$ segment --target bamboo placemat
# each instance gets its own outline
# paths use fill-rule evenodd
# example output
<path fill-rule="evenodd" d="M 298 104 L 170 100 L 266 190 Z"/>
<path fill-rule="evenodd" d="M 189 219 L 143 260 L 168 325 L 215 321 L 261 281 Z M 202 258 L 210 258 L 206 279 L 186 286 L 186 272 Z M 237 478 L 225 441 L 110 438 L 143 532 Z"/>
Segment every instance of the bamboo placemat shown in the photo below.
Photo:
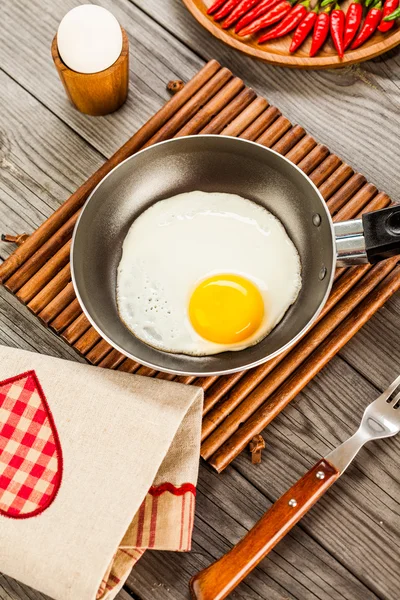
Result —
<path fill-rule="evenodd" d="M 400 269 L 395 258 L 377 265 L 337 270 L 334 286 L 330 297 L 316 324 L 290 351 L 252 370 L 226 376 L 201 378 L 172 376 L 156 372 L 125 357 L 109 345 L 92 327 L 82 312 L 73 290 L 69 259 L 72 231 L 82 206 L 91 191 L 108 172 L 128 156 L 151 144 L 174 137 L 192 134 L 222 134 L 254 140 L 283 154 L 302 169 L 319 188 L 335 221 L 353 218 L 366 211 L 382 208 L 390 204 L 390 199 L 323 145 L 319 144 L 298 125 L 294 125 L 273 106 L 215 61 L 211 61 L 190 81 L 95 173 L 0 266 L 0 282 L 38 317 L 42 323 L 53 330 L 91 363 L 103 367 L 202 386 L 205 391 L 202 455 L 217 471 L 222 471 L 247 445 L 301 390 L 386 301 L 400 286 Z"/>

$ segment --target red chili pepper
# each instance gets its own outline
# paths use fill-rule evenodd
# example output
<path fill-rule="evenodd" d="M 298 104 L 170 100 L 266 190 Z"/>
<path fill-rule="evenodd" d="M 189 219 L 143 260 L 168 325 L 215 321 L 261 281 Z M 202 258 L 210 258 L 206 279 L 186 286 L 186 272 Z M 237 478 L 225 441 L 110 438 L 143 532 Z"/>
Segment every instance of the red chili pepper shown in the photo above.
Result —
<path fill-rule="evenodd" d="M 261 2 L 240 19 L 235 28 L 235 32 L 237 33 L 246 26 L 255 20 L 263 15 L 279 2 L 282 0 L 261 0 Z"/>
<path fill-rule="evenodd" d="M 336 5 L 334 10 L 330 13 L 330 30 L 332 39 L 338 54 L 341 59 L 343 58 L 344 54 L 344 39 L 345 19 L 345 15 L 343 11 L 339 8 L 339 5 Z"/>
<path fill-rule="evenodd" d="M 383 19 L 388 16 L 398 8 L 399 4 L 399 0 L 386 0 L 383 7 L 383 11 L 382 20 L 378 28 L 379 32 L 386 32 L 390 30 L 394 26 L 395 20 L 389 21 L 384 21 Z"/>
<path fill-rule="evenodd" d="M 230 14 L 233 9 L 238 5 L 241 0 L 228 0 L 228 2 L 215 14 L 214 15 L 214 19 L 215 21 L 219 21 L 221 20 Z"/>
<path fill-rule="evenodd" d="M 277 5 L 264 15 L 240 31 L 239 35 L 242 36 L 248 35 L 257 32 L 266 27 L 276 23 L 284 18 L 285 15 L 290 11 L 292 7 L 291 3 L 287 0 L 283 0 L 277 4 Z"/>
<path fill-rule="evenodd" d="M 349 7 L 346 14 L 345 26 L 344 39 L 344 50 L 346 50 L 351 44 L 359 28 L 362 18 L 362 6 L 359 0 L 355 0 Z"/>
<path fill-rule="evenodd" d="M 217 0 L 208 8 L 207 13 L 207 14 L 211 15 L 213 14 L 223 6 L 227 0 Z"/>
<path fill-rule="evenodd" d="M 290 53 L 294 53 L 298 49 L 308 36 L 313 28 L 315 21 L 317 17 L 317 13 L 314 9 L 307 14 L 297 27 L 293 35 L 292 41 L 291 45 L 289 49 Z"/>
<path fill-rule="evenodd" d="M 352 49 L 355 49 L 359 47 L 366 41 L 371 37 L 376 30 L 381 20 L 382 16 L 381 2 L 379 2 L 376 6 L 370 9 L 366 17 L 363 25 L 360 31 L 351 46 Z"/>
<path fill-rule="evenodd" d="M 227 18 L 222 25 L 222 29 L 227 29 L 233 25 L 237 21 L 255 5 L 260 1 L 258 0 L 241 0 L 241 1 Z"/>
<path fill-rule="evenodd" d="M 316 55 L 316 54 L 322 46 L 328 37 L 329 29 L 330 17 L 329 19 L 330 5 L 324 11 L 318 14 L 315 22 L 310 52 L 309 54 L 311 57 Z"/>
<path fill-rule="evenodd" d="M 308 10 L 304 4 L 306 3 L 308 6 L 308 0 L 305 0 L 305 3 L 298 4 L 293 8 L 290 11 L 281 22 L 265 34 L 259 38 L 258 43 L 261 44 L 267 41 L 285 36 L 291 31 L 296 28 L 298 24 L 302 21 L 307 14 Z"/>

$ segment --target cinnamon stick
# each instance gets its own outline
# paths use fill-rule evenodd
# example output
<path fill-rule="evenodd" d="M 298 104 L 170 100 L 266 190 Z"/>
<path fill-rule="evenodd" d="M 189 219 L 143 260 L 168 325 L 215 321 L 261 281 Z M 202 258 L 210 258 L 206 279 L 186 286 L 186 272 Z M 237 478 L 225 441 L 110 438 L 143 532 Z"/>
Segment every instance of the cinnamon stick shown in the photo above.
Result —
<path fill-rule="evenodd" d="M 30 236 L 0 267 L 0 283 L 5 281 L 51 237 L 83 204 L 94 187 L 118 164 L 138 150 L 179 110 L 200 90 L 205 87 L 207 83 L 221 68 L 217 61 L 213 60 L 208 63 L 175 95 L 99 169 Z"/>
<path fill-rule="evenodd" d="M 331 154 L 315 169 L 311 172 L 309 176 L 313 182 L 318 188 L 343 162 L 335 155 Z"/>
<path fill-rule="evenodd" d="M 229 103 L 229 104 L 214 116 L 207 125 L 202 128 L 199 132 L 201 134 L 220 134 L 238 115 L 243 113 L 247 106 L 253 101 L 257 94 L 251 89 L 246 87 L 235 97 Z"/>
<path fill-rule="evenodd" d="M 137 371 L 140 367 L 139 363 L 136 362 L 129 358 L 125 358 L 125 360 L 118 366 L 117 370 L 120 371 L 129 373 L 133 373 Z"/>
<path fill-rule="evenodd" d="M 240 371 L 232 374 L 220 376 L 213 386 L 211 388 L 205 397 L 203 411 L 203 415 L 206 415 L 217 403 L 221 399 L 226 395 L 229 391 L 248 371 Z M 211 426 L 215 421 L 211 417 L 210 422 L 211 427 L 209 430 L 206 425 L 203 429 L 204 433 L 204 438 L 208 436 L 215 427 Z M 205 419 L 204 417 L 203 422 L 204 425 Z M 222 417 L 225 418 L 226 414 Z"/>
<path fill-rule="evenodd" d="M 72 345 L 90 328 L 90 324 L 88 320 L 82 312 L 64 331 L 61 335 L 62 338 Z"/>
<path fill-rule="evenodd" d="M 80 305 L 76 297 L 72 302 L 55 317 L 54 320 L 50 321 L 50 326 L 56 333 L 60 333 L 74 322 L 77 317 L 82 314 L 82 310 Z"/>
<path fill-rule="evenodd" d="M 101 340 L 100 334 L 91 326 L 74 344 L 74 348 L 81 354 L 84 356 Z"/>
<path fill-rule="evenodd" d="M 38 313 L 38 317 L 46 324 L 47 324 L 64 310 L 75 298 L 75 294 L 72 282 L 70 282 Z"/>
<path fill-rule="evenodd" d="M 353 169 L 347 164 L 343 163 L 328 178 L 325 182 L 321 184 L 319 190 L 325 200 L 326 201 L 330 199 L 332 195 L 340 189 L 344 184 L 353 174 Z M 332 202 L 332 213 L 339 209 L 341 205 L 336 206 Z"/>
<path fill-rule="evenodd" d="M 7 281 L 7 288 L 14 293 L 20 289 L 60 248 L 70 240 L 72 233 L 80 212 L 80 209 L 70 217 L 64 225 L 54 234 L 25 262 L 21 266 Z"/>
<path fill-rule="evenodd" d="M 221 68 L 216 72 L 214 76 L 205 83 L 200 90 L 195 93 L 170 119 L 166 121 L 164 125 L 154 133 L 150 139 L 143 145 L 143 149 L 156 143 L 170 138 L 190 120 L 206 102 L 210 100 L 233 76 L 230 70 L 226 68 Z M 180 91 L 174 98 L 178 97 Z M 186 89 L 185 85 L 182 91 Z"/>
<path fill-rule="evenodd" d="M 305 132 L 304 128 L 300 127 L 299 125 L 295 125 L 277 142 L 271 148 L 280 154 L 285 155 L 305 136 Z"/>
<path fill-rule="evenodd" d="M 34 313 L 36 314 L 43 310 L 67 285 L 71 280 L 71 272 L 70 263 L 68 262 L 57 275 L 55 275 L 43 289 L 36 295 L 32 299 L 28 304 L 28 308 Z"/>
<path fill-rule="evenodd" d="M 274 106 L 269 106 L 266 110 L 247 127 L 240 135 L 241 138 L 251 140 L 251 141 L 256 140 L 282 113 Z"/>
<path fill-rule="evenodd" d="M 320 144 L 317 144 L 306 157 L 299 162 L 298 166 L 304 173 L 308 175 L 323 161 L 329 154 L 329 150 L 327 147 Z"/>
<path fill-rule="evenodd" d="M 98 363 L 98 366 L 104 368 L 115 369 L 127 358 L 117 350 L 113 349 L 112 351 L 105 356 L 105 358 Z"/>
<path fill-rule="evenodd" d="M 175 378 L 175 382 L 182 383 L 188 385 L 195 381 L 196 377 L 194 376 L 179 376 Z"/>
<path fill-rule="evenodd" d="M 209 376 L 205 377 L 200 377 L 193 383 L 198 387 L 200 387 L 205 391 L 210 388 L 213 383 L 218 380 L 219 376 Z"/>
<path fill-rule="evenodd" d="M 174 380 L 176 376 L 172 374 L 162 372 L 158 372 L 155 378 L 169 381 L 173 381 Z"/>
<path fill-rule="evenodd" d="M 153 377 L 156 373 L 157 375 L 157 370 L 151 368 L 146 366 L 140 366 L 136 373 L 138 375 L 149 377 Z"/>
<path fill-rule="evenodd" d="M 210 463 L 219 473 L 244 449 L 254 435 L 261 432 L 287 405 L 307 384 L 337 353 L 383 305 L 400 287 L 400 269 L 397 265 L 392 271 L 341 324 L 312 355 L 309 360 L 304 363 L 267 402 L 260 407 L 253 415 L 213 456 Z"/>
<path fill-rule="evenodd" d="M 28 303 L 38 292 L 44 288 L 46 284 L 50 282 L 53 277 L 69 262 L 71 244 L 71 240 L 70 240 L 52 256 L 19 290 L 15 295 L 24 303 Z M 4 285 L 8 288 L 7 281 Z"/>
<path fill-rule="evenodd" d="M 212 118 L 227 106 L 232 99 L 236 97 L 239 92 L 244 88 L 244 83 L 239 77 L 234 77 L 199 110 L 196 113 L 183 127 L 178 130 L 174 137 L 182 137 L 188 135 L 198 134 L 202 128 L 210 122 Z"/>
<path fill-rule="evenodd" d="M 288 152 L 286 156 L 290 161 L 297 165 L 316 147 L 317 143 L 315 139 L 311 135 L 307 134 Z"/>
<path fill-rule="evenodd" d="M 240 135 L 243 131 L 253 123 L 257 117 L 268 107 L 268 103 L 263 97 L 256 97 L 247 108 L 246 108 L 231 122 L 221 131 L 221 135 L 231 136 L 235 137 Z"/>
<path fill-rule="evenodd" d="M 377 189 L 374 185 L 367 183 L 361 187 L 357 193 L 349 195 L 346 202 L 343 207 L 339 210 L 335 216 L 335 220 L 339 221 L 343 221 L 352 218 L 354 212 L 361 209 L 376 195 Z"/>
<path fill-rule="evenodd" d="M 258 137 L 257 142 L 267 147 L 272 147 L 292 126 L 289 120 L 284 116 L 280 116 L 262 135 Z"/>
<path fill-rule="evenodd" d="M 100 363 L 113 349 L 111 345 L 103 339 L 99 339 L 101 340 L 93 346 L 90 351 L 88 351 L 86 355 L 86 359 L 92 364 L 96 365 Z"/>

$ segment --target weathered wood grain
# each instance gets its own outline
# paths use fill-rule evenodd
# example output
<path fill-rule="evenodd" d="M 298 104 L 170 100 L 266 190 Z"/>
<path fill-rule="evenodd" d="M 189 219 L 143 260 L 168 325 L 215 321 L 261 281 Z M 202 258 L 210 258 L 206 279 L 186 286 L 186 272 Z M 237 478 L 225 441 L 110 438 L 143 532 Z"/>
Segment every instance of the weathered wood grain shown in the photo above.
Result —
<path fill-rule="evenodd" d="M 111 9 L 127 30 L 131 44 L 131 77 L 129 102 L 118 113 L 95 120 L 82 116 L 69 105 L 52 64 L 49 49 L 59 19 L 79 0 L 20 0 L 4 0 L 1 11 L 0 78 L 0 224 L 13 234 L 32 230 L 149 117 L 167 99 L 166 80 L 178 78 L 189 79 L 208 58 L 215 57 L 278 106 L 293 123 L 297 123 L 378 186 L 398 198 L 399 52 L 373 62 L 341 72 L 302 73 L 274 68 L 250 60 L 224 47 L 200 28 L 178 0 L 121 0 L 97 2 Z M 139 561 L 119 599 L 128 600 L 131 593 L 142 600 L 180 600 L 188 597 L 187 584 L 189 577 L 225 552 L 247 531 L 267 507 L 308 468 L 315 459 L 343 440 L 355 425 L 362 408 L 377 392 L 365 379 L 381 389 L 395 376 L 400 361 L 398 337 L 400 301 L 397 296 L 388 303 L 325 370 L 304 391 L 264 433 L 267 445 L 261 466 L 252 466 L 244 454 L 220 477 L 206 467 L 201 468 L 193 553 L 185 554 L 149 552 Z M 398 600 L 400 593 L 396 568 L 400 546 L 398 453 L 400 445 L 396 439 L 365 448 L 356 463 L 330 493 L 235 592 L 232 599 L 261 600 L 290 598 L 294 600 Z M 0 343 L 16 346 L 77 360 L 83 360 L 50 332 L 39 325 L 34 317 L 6 292 L 0 291 Z M 43 596 L 3 576 L 0 580 L 0 600 L 45 600 Z M 7 256 L 13 246 L 0 243 L 0 258 Z"/>
<path fill-rule="evenodd" d="M 0 600 L 50 600 L 48 596 L 43 595 L 36 591 L 23 585 L 12 579 L 0 574 Z M 121 590 L 116 599 L 117 600 L 139 600 L 132 594 L 125 590 Z"/>

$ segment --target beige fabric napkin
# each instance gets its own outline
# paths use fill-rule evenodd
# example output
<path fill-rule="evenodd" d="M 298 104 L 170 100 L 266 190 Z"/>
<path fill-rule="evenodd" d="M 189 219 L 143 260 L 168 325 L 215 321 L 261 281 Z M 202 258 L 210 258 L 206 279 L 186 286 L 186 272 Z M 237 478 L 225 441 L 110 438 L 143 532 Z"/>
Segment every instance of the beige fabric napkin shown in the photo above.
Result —
<path fill-rule="evenodd" d="M 134 564 L 147 548 L 185 551 L 190 549 L 193 524 L 195 487 L 198 471 L 202 401 L 202 392 L 199 388 L 107 370 L 0 346 L 0 570 L 58 600 L 110 600 L 117 595 Z"/>

